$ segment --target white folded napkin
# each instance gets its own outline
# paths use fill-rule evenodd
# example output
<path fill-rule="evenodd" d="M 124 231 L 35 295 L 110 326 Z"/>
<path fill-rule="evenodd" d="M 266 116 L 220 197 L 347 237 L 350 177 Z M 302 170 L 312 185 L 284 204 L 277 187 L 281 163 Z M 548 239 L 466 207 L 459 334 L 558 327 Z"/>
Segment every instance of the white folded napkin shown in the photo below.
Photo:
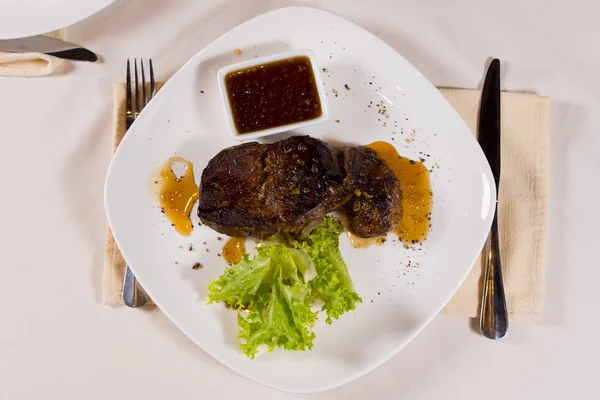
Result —
<path fill-rule="evenodd" d="M 55 57 L 40 53 L 12 53 L 0 52 L 0 76 L 18 76 L 22 77 L 31 76 L 42 76 L 52 74 L 65 60 Z M 59 30 L 47 33 L 43 35 L 62 40 L 66 40 L 68 30 L 64 28 Z"/>

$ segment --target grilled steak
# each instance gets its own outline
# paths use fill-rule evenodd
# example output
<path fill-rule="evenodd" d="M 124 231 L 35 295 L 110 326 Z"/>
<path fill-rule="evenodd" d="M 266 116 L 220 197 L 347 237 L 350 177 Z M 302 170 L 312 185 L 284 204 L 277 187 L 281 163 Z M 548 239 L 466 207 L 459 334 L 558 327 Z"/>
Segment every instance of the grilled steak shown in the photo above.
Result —
<path fill-rule="evenodd" d="M 265 238 L 279 232 L 297 232 L 314 220 L 342 207 L 351 196 L 344 186 L 344 178 L 332 151 L 323 141 L 306 136 L 298 136 L 270 144 L 247 143 L 225 149 L 212 158 L 202 173 L 198 214 L 202 222 L 218 232 L 236 237 L 255 236 L 259 238 Z"/>
<path fill-rule="evenodd" d="M 338 150 L 338 159 L 343 171 L 347 190 L 352 192 L 352 196 L 343 209 L 350 221 L 350 225 L 355 234 L 362 237 L 372 237 L 384 235 L 395 228 L 402 216 L 401 201 L 401 192 L 398 179 L 382 160 L 378 158 L 376 152 L 371 148 L 361 146 L 357 147 L 348 147 Z"/>
<path fill-rule="evenodd" d="M 371 237 L 385 234 L 393 229 L 401 219 L 401 193 L 398 180 L 382 160 L 378 158 L 374 150 L 366 147 L 349 147 L 333 149 L 320 140 L 306 136 L 296 136 L 271 144 L 248 143 L 224 149 L 212 159 L 202 173 L 198 214 L 201 221 L 218 232 L 235 237 L 254 236 L 263 239 L 280 232 L 297 233 L 312 221 L 333 211 L 342 210 L 349 216 L 352 230 L 361 237 Z"/>

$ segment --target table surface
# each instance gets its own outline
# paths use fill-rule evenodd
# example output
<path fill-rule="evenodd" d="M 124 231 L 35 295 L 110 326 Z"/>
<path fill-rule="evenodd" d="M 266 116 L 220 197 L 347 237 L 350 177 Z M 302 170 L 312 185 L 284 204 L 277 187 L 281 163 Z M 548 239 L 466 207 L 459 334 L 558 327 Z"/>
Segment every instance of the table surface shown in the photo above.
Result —
<path fill-rule="evenodd" d="M 540 321 L 513 321 L 508 337 L 496 343 L 477 334 L 468 318 L 439 316 L 399 354 L 373 372 L 340 388 L 306 397 L 318 399 L 522 399 L 600 398 L 600 347 L 597 343 L 600 269 L 593 261 L 594 243 L 599 243 L 600 208 L 593 209 L 589 199 L 600 195 L 595 179 L 600 168 L 600 126 L 598 115 L 600 108 L 600 3 L 596 1 L 509 0 L 304 1 L 294 1 L 148 0 L 120 2 L 70 29 L 70 39 L 99 53 L 103 61 L 97 64 L 67 63 L 55 76 L 40 78 L 0 78 L 0 166 L 5 184 L 0 200 L 4 221 L 0 226 L 0 303 L 3 307 L 0 334 L 0 399 L 93 399 L 130 398 L 153 399 L 229 399 L 236 398 L 287 399 L 299 397 L 271 390 L 235 374 L 202 352 L 158 311 L 103 306 L 101 302 L 101 273 L 106 223 L 103 204 L 103 183 L 109 161 L 112 109 L 112 84 L 124 80 L 124 62 L 127 57 L 153 57 L 160 80 L 166 80 L 188 59 L 221 34 L 252 17 L 283 6 L 304 4 L 332 11 L 368 29 L 400 52 L 437 86 L 480 87 L 486 61 L 491 55 L 503 59 L 503 87 L 507 90 L 534 92 L 551 97 L 550 161 L 551 183 L 544 318 Z"/>

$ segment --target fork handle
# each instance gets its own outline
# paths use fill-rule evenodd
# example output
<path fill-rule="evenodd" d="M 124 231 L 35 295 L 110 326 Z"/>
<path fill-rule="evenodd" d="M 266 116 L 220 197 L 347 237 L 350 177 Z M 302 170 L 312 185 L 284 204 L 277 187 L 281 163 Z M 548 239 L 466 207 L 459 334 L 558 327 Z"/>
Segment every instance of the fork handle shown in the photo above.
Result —
<path fill-rule="evenodd" d="M 490 234 L 486 243 L 486 248 L 484 254 L 486 264 L 485 271 L 483 294 L 481 309 L 480 326 L 481 333 L 486 337 L 492 339 L 501 339 L 507 334 L 508 328 L 508 318 L 501 267 L 498 233 L 497 210 L 492 223 Z"/>
<path fill-rule="evenodd" d="M 127 264 L 124 280 L 122 294 L 124 302 L 127 306 L 134 308 L 140 307 L 145 305 L 148 301 L 148 296 L 137 280 Z"/>

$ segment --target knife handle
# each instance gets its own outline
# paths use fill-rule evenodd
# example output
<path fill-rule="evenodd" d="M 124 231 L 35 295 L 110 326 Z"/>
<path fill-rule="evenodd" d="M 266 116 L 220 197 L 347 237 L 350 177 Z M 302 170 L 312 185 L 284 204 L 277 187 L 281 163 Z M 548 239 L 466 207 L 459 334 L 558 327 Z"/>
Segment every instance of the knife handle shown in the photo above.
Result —
<path fill-rule="evenodd" d="M 129 266 L 126 266 L 126 271 L 124 277 L 123 287 L 122 292 L 123 300 L 126 305 L 133 308 L 142 307 L 148 302 L 149 298 L 144 290 L 137 280 L 135 276 L 130 269 Z"/>
<path fill-rule="evenodd" d="M 490 339 L 501 339 L 507 334 L 508 328 L 508 318 L 501 267 L 498 234 L 497 210 L 496 210 L 489 237 L 486 243 L 486 247 L 484 255 L 486 263 L 481 310 L 480 327 L 481 333 L 486 337 Z"/>

